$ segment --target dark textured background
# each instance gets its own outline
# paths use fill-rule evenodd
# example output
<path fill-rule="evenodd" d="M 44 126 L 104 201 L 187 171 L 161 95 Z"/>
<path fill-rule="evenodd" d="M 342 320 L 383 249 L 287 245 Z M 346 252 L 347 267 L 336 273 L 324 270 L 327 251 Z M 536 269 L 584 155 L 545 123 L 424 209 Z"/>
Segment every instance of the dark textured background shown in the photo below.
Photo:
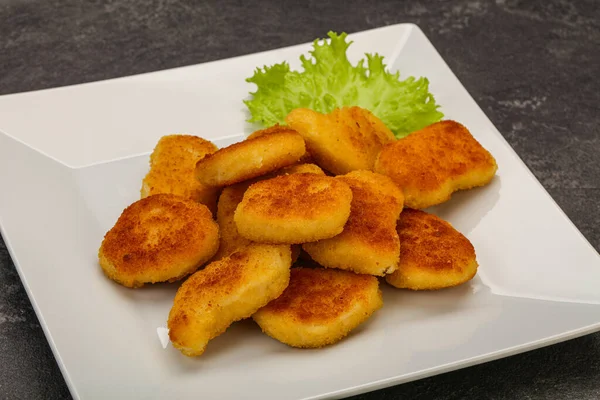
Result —
<path fill-rule="evenodd" d="M 600 86 L 597 81 L 600 70 L 600 4 L 597 0 L 575 1 L 379 1 L 368 4 L 364 1 L 306 1 L 296 6 L 273 0 L 253 4 L 248 1 L 221 1 L 199 2 L 175 0 L 153 1 L 0 0 L 0 95 L 98 80 L 214 60 L 310 41 L 330 30 L 353 32 L 401 22 L 415 22 L 425 32 L 464 85 L 545 187 L 596 249 L 600 249 Z M 524 354 L 356 397 L 356 399 L 600 399 L 600 333 Z M 4 245 L 0 239 L 0 399 L 70 398 L 69 393 Z"/>

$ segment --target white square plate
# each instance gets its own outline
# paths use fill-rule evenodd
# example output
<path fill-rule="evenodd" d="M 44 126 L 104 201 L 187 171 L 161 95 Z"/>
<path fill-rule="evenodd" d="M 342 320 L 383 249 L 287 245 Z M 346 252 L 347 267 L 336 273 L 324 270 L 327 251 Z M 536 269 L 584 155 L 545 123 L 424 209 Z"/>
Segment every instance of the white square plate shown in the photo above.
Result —
<path fill-rule="evenodd" d="M 427 76 L 446 117 L 463 122 L 499 162 L 498 176 L 487 187 L 456 194 L 451 201 L 433 210 L 468 236 L 476 248 L 481 270 L 473 281 L 459 288 L 429 293 L 412 293 L 384 288 L 384 308 L 343 342 L 321 350 L 294 350 L 263 335 L 251 321 L 240 322 L 209 344 L 206 354 L 196 360 L 184 357 L 170 345 L 163 349 L 156 330 L 164 325 L 177 285 L 158 285 L 138 290 L 125 289 L 104 278 L 97 264 L 97 250 L 103 236 L 126 206 L 138 198 L 140 185 L 148 165 L 148 155 L 161 135 L 186 132 L 212 139 L 220 146 L 240 140 L 250 129 L 242 101 L 254 87 L 244 81 L 256 67 L 286 60 L 298 68 L 298 56 L 310 50 L 309 44 L 183 68 L 75 86 L 0 97 L 0 188 L 0 220 L 3 236 L 74 398 L 86 399 L 127 398 L 159 399 L 226 398 L 296 399 L 339 398 L 483 362 L 600 330 L 600 257 L 551 199 L 479 108 L 417 26 L 402 24 L 351 35 L 350 59 L 355 61 L 368 51 L 384 55 L 391 69 L 399 69 L 403 75 Z"/>

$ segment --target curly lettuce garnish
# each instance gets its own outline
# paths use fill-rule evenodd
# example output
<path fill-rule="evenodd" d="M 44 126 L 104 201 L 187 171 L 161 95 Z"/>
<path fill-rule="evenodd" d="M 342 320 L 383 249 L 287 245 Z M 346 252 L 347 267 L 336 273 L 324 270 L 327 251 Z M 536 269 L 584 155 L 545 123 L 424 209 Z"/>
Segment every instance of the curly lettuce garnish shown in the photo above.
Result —
<path fill-rule="evenodd" d="M 301 55 L 302 71 L 292 71 L 286 62 L 276 64 L 256 69 L 253 76 L 245 81 L 256 84 L 257 90 L 251 93 L 252 99 L 244 101 L 251 114 L 250 122 L 258 122 L 265 126 L 271 126 L 277 123 L 283 124 L 287 113 L 296 108 L 307 108 L 327 114 L 337 107 L 348 106 L 357 106 L 367 109 L 384 122 L 397 138 L 402 138 L 415 131 L 440 120 L 443 116 L 433 96 L 429 91 L 429 81 L 424 77 L 417 79 L 412 76 L 400 81 L 400 72 L 388 72 L 382 56 L 375 54 L 368 54 L 354 66 L 349 62 L 346 53 L 351 43 L 346 41 L 347 33 L 338 34 L 329 31 L 329 41 L 314 40 L 310 58 Z"/>

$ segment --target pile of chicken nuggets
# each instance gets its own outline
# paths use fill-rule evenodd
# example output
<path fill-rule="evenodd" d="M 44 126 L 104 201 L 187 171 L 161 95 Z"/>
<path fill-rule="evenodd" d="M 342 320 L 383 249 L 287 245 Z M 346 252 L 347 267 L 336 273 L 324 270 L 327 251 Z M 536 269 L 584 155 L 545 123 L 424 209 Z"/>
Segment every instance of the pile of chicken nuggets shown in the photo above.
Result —
<path fill-rule="evenodd" d="M 422 210 L 449 200 L 453 192 L 489 184 L 498 169 L 493 156 L 459 122 L 443 120 L 397 141 L 391 131 L 369 111 L 358 107 L 343 107 L 325 115 L 308 109 L 295 109 L 286 117 L 286 123 L 255 132 L 243 141 L 220 149 L 205 139 L 189 135 L 162 136 L 150 157 L 150 170 L 142 181 L 141 199 L 127 207 L 104 238 L 99 251 L 99 263 L 107 277 L 132 289 L 149 283 L 182 281 L 167 319 L 171 344 L 187 356 L 201 356 L 210 340 L 225 332 L 233 322 L 251 317 L 265 334 L 292 347 L 317 348 L 339 342 L 383 306 L 380 283 L 411 290 L 434 290 L 459 285 L 472 279 L 478 268 L 475 251 L 469 240 L 445 221 Z"/>

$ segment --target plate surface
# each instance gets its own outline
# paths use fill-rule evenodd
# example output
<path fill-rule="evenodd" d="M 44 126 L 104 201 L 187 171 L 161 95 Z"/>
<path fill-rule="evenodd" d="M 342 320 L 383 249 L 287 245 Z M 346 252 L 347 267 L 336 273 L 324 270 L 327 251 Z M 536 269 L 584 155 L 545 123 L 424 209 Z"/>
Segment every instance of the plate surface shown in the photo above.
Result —
<path fill-rule="evenodd" d="M 298 56 L 310 50 L 309 44 L 182 68 L 100 82 L 0 97 L 0 186 L 11 189 L 0 196 L 0 225 L 2 234 L 73 396 L 82 399 L 127 398 L 161 399 L 224 398 L 299 399 L 338 398 L 396 384 L 502 357 L 600 330 L 600 258 L 511 149 L 416 25 L 402 24 L 349 35 L 354 42 L 349 51 L 351 61 L 370 51 L 384 55 L 391 69 L 399 69 L 403 75 L 426 76 L 446 118 L 462 121 L 499 162 L 499 173 L 489 186 L 454 195 L 451 201 L 432 209 L 467 235 L 476 248 L 480 269 L 475 279 L 462 287 L 431 293 L 410 293 L 384 287 L 384 308 L 340 344 L 319 350 L 294 350 L 267 337 L 250 321 L 239 322 L 209 344 L 206 353 L 196 360 L 183 357 L 170 344 L 164 349 L 158 334 L 164 326 L 177 285 L 157 285 L 139 290 L 125 289 L 105 279 L 98 266 L 96 254 L 104 233 L 113 225 L 123 208 L 138 198 L 141 181 L 148 167 L 148 155 L 161 135 L 186 132 L 212 139 L 219 147 L 239 140 L 251 131 L 242 101 L 253 88 L 244 81 L 256 67 L 286 60 L 298 68 Z"/>

